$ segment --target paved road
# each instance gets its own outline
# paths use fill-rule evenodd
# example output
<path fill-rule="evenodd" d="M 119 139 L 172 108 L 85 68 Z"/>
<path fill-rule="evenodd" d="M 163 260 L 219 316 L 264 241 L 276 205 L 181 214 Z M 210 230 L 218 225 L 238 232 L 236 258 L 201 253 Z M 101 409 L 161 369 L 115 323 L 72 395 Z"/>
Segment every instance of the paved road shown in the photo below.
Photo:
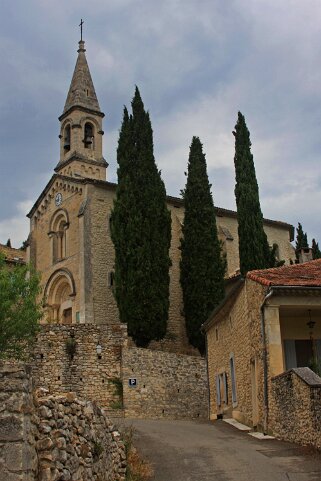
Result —
<path fill-rule="evenodd" d="M 321 456 L 311 450 L 275 440 L 258 440 L 221 421 L 215 423 L 186 421 L 150 420 L 126 420 L 126 425 L 133 425 L 135 432 L 134 440 L 136 446 L 144 458 L 149 460 L 152 464 L 155 472 L 154 481 L 321 481 Z"/>

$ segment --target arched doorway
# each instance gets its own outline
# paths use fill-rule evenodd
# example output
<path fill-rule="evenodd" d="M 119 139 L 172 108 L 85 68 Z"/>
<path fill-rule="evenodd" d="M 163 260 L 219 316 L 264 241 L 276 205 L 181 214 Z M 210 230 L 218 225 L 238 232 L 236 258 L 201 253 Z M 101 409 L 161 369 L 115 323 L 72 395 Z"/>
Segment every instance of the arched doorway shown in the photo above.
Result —
<path fill-rule="evenodd" d="M 48 322 L 67 324 L 71 324 L 74 320 L 73 303 L 76 295 L 73 277 L 70 271 L 66 269 L 61 269 L 54 272 L 50 277 L 47 283 L 45 290 L 47 317 Z"/>

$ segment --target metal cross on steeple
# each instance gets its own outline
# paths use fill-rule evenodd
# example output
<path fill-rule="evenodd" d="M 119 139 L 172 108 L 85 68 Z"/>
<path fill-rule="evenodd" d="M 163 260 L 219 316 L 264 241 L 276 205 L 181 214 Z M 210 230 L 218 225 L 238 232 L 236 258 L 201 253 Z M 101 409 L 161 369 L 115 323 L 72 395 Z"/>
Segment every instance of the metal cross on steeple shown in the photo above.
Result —
<path fill-rule="evenodd" d="M 83 26 L 84 22 L 81 18 L 81 21 L 79 25 L 81 30 L 81 42 L 83 39 L 82 40 Z"/>

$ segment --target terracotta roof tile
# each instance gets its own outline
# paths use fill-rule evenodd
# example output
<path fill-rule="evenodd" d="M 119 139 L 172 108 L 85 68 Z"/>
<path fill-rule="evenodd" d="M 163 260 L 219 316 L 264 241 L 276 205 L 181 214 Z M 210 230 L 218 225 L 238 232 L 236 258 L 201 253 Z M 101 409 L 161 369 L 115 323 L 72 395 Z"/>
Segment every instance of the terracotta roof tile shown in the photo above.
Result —
<path fill-rule="evenodd" d="M 4 254 L 5 258 L 7 262 L 20 263 L 25 263 L 26 261 L 26 252 L 20 249 L 10 248 L 12 247 L 7 247 L 6 245 L 0 244 L 0 253 Z"/>
<path fill-rule="evenodd" d="M 300 264 L 288 265 L 276 268 L 261 270 L 255 270 L 247 273 L 247 278 L 267 286 L 303 286 L 308 287 L 321 286 L 321 259 L 315 260 Z"/>

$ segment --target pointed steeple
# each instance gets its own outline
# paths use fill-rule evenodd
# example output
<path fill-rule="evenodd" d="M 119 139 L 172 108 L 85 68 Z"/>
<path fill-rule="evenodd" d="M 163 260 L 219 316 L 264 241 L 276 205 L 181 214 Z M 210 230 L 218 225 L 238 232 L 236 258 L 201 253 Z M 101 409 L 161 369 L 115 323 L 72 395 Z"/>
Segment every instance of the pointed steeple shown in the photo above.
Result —
<path fill-rule="evenodd" d="M 102 122 L 104 115 L 100 108 L 91 76 L 87 62 L 85 53 L 84 42 L 81 37 L 79 43 L 78 56 L 72 79 L 62 115 L 59 117 L 60 125 L 60 159 L 55 169 L 59 174 L 75 177 L 80 177 L 93 178 L 102 180 L 106 180 L 106 169 L 108 165 L 106 161 L 103 157 L 103 143 L 102 138 L 104 133 L 102 129 Z"/>
<path fill-rule="evenodd" d="M 86 51 L 84 47 L 85 43 L 82 39 L 79 42 L 78 56 L 72 79 L 63 112 L 62 117 L 74 107 L 78 107 L 88 109 L 97 113 L 101 113 L 99 103 L 96 94 L 86 57 L 85 53 Z"/>

